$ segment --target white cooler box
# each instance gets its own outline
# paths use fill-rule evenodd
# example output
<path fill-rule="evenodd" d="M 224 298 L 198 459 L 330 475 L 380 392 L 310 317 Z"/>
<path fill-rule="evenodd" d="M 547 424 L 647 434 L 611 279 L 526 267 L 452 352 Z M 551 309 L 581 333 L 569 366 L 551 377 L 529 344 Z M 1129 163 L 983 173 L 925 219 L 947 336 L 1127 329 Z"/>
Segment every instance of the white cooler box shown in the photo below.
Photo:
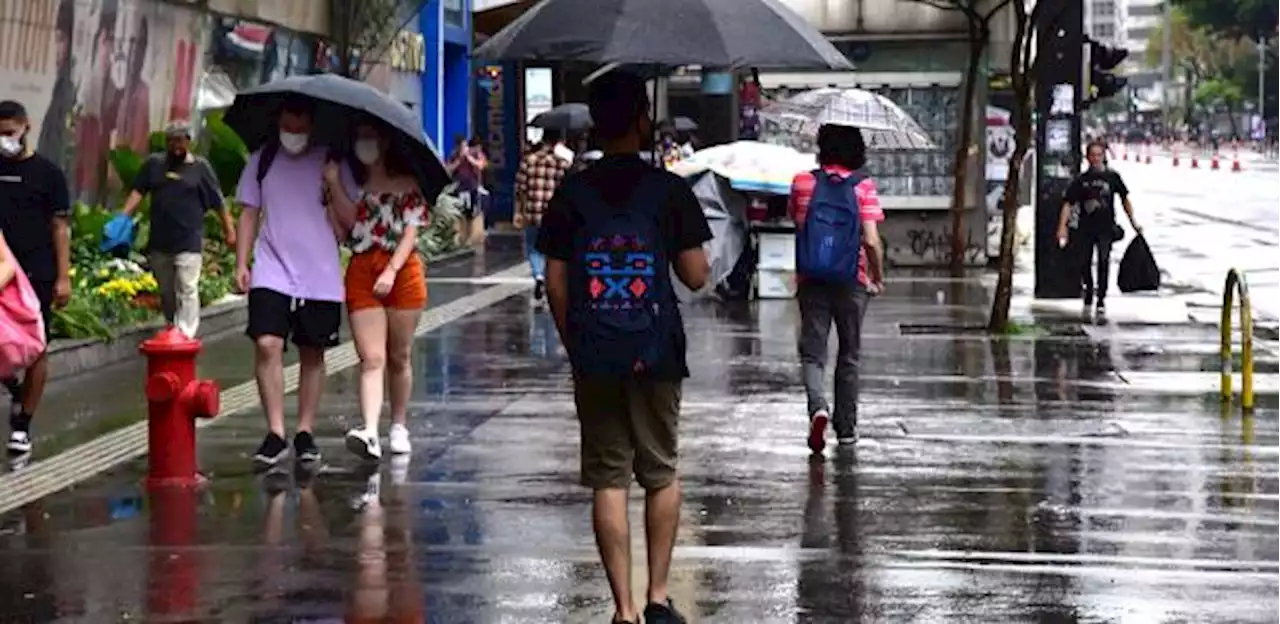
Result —
<path fill-rule="evenodd" d="M 795 268 L 795 256 L 796 250 L 794 233 L 780 233 L 762 232 L 757 234 L 758 246 L 757 270 L 780 270 L 793 272 Z"/>
<path fill-rule="evenodd" d="M 792 299 L 796 297 L 797 287 L 795 272 L 790 270 L 768 269 L 760 268 L 756 274 L 756 299 Z"/>

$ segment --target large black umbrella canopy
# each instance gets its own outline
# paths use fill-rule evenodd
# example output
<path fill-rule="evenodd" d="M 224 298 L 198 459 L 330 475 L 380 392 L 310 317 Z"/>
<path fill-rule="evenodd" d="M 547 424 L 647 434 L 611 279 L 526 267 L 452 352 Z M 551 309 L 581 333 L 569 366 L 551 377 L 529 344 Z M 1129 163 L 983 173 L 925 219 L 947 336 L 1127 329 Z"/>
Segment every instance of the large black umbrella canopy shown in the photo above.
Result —
<path fill-rule="evenodd" d="M 422 130 L 420 117 L 406 106 L 368 84 L 333 74 L 290 77 L 241 91 L 224 116 L 224 120 L 243 139 L 250 150 L 256 150 L 278 132 L 277 119 L 281 104 L 289 97 L 299 95 L 308 97 L 318 102 L 314 120 L 313 141 L 343 153 L 348 152 L 353 123 L 361 114 L 378 119 L 395 132 L 392 142 L 409 157 L 409 165 L 428 199 L 434 197 L 450 180 L 437 148 Z"/>
<path fill-rule="evenodd" d="M 566 103 L 554 107 L 538 115 L 530 122 L 531 126 L 538 128 L 572 132 L 577 132 L 589 129 L 592 125 L 589 108 L 586 104 L 578 103 Z"/>
<path fill-rule="evenodd" d="M 778 0 L 543 0 L 476 49 L 476 57 L 489 60 L 570 61 L 647 64 L 672 66 L 691 65 L 733 69 L 747 67 L 852 70 L 852 65 L 817 29 Z"/>

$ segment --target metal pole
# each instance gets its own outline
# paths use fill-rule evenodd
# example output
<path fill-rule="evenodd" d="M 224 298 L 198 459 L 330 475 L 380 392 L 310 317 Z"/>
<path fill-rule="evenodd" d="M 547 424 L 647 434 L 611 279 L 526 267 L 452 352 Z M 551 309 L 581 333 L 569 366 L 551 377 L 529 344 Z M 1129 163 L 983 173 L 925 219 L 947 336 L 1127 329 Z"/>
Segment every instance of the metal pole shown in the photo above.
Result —
<path fill-rule="evenodd" d="M 1265 141 L 1265 123 L 1266 119 L 1265 114 L 1265 86 L 1266 64 L 1266 36 L 1260 33 L 1257 44 L 1258 54 L 1258 80 L 1257 113 L 1258 117 L 1263 123 L 1264 134 L 1261 140 Z"/>
<path fill-rule="evenodd" d="M 1172 35 L 1173 25 L 1173 15 L 1172 0 L 1163 0 L 1162 52 L 1161 66 L 1162 72 L 1162 115 L 1166 129 L 1172 128 L 1171 111 L 1171 103 L 1170 92 L 1173 87 L 1172 54 L 1173 39 Z"/>

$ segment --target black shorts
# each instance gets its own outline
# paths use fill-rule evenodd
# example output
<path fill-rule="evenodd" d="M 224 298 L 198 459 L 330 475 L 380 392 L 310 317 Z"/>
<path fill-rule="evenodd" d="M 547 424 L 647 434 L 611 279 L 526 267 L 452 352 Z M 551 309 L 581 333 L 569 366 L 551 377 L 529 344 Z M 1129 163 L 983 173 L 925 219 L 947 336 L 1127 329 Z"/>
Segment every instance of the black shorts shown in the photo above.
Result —
<path fill-rule="evenodd" d="M 291 338 L 292 342 L 299 347 L 325 349 L 339 344 L 339 332 L 341 324 L 342 306 L 341 302 L 297 299 L 270 289 L 254 288 L 248 294 L 248 323 L 246 334 L 255 341 L 262 336 L 276 336 L 287 340 Z"/>

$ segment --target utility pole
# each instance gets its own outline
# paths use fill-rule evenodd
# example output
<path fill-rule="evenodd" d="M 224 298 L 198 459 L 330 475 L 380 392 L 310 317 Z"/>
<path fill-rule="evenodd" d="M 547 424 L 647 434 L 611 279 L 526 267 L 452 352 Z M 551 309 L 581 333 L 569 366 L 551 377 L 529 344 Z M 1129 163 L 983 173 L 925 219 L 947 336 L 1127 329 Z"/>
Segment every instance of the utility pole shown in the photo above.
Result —
<path fill-rule="evenodd" d="M 1078 265 L 1071 256 L 1075 250 L 1065 251 L 1059 248 L 1056 233 L 1064 192 L 1070 181 L 1080 172 L 1081 154 L 1081 113 L 1086 94 L 1083 90 L 1090 69 L 1084 67 L 1084 13 L 1081 0 L 1038 0 L 1040 17 L 1035 25 L 1036 59 L 1034 100 L 1036 109 L 1035 142 L 1036 163 L 1035 244 L 1035 297 L 1042 299 L 1071 299 L 1081 296 L 1081 283 Z"/>
<path fill-rule="evenodd" d="M 1162 49 L 1161 61 L 1162 77 L 1162 118 L 1167 132 L 1172 129 L 1172 116 L 1170 92 L 1173 88 L 1172 54 L 1173 38 L 1172 34 L 1173 26 L 1173 13 L 1172 0 L 1163 0 Z"/>
<path fill-rule="evenodd" d="M 1262 125 L 1264 133 L 1262 140 L 1266 139 L 1265 134 L 1266 122 L 1265 110 L 1266 72 L 1266 37 L 1265 33 L 1259 33 L 1257 44 L 1258 56 L 1258 85 L 1257 114 L 1259 119 L 1263 121 Z"/>

